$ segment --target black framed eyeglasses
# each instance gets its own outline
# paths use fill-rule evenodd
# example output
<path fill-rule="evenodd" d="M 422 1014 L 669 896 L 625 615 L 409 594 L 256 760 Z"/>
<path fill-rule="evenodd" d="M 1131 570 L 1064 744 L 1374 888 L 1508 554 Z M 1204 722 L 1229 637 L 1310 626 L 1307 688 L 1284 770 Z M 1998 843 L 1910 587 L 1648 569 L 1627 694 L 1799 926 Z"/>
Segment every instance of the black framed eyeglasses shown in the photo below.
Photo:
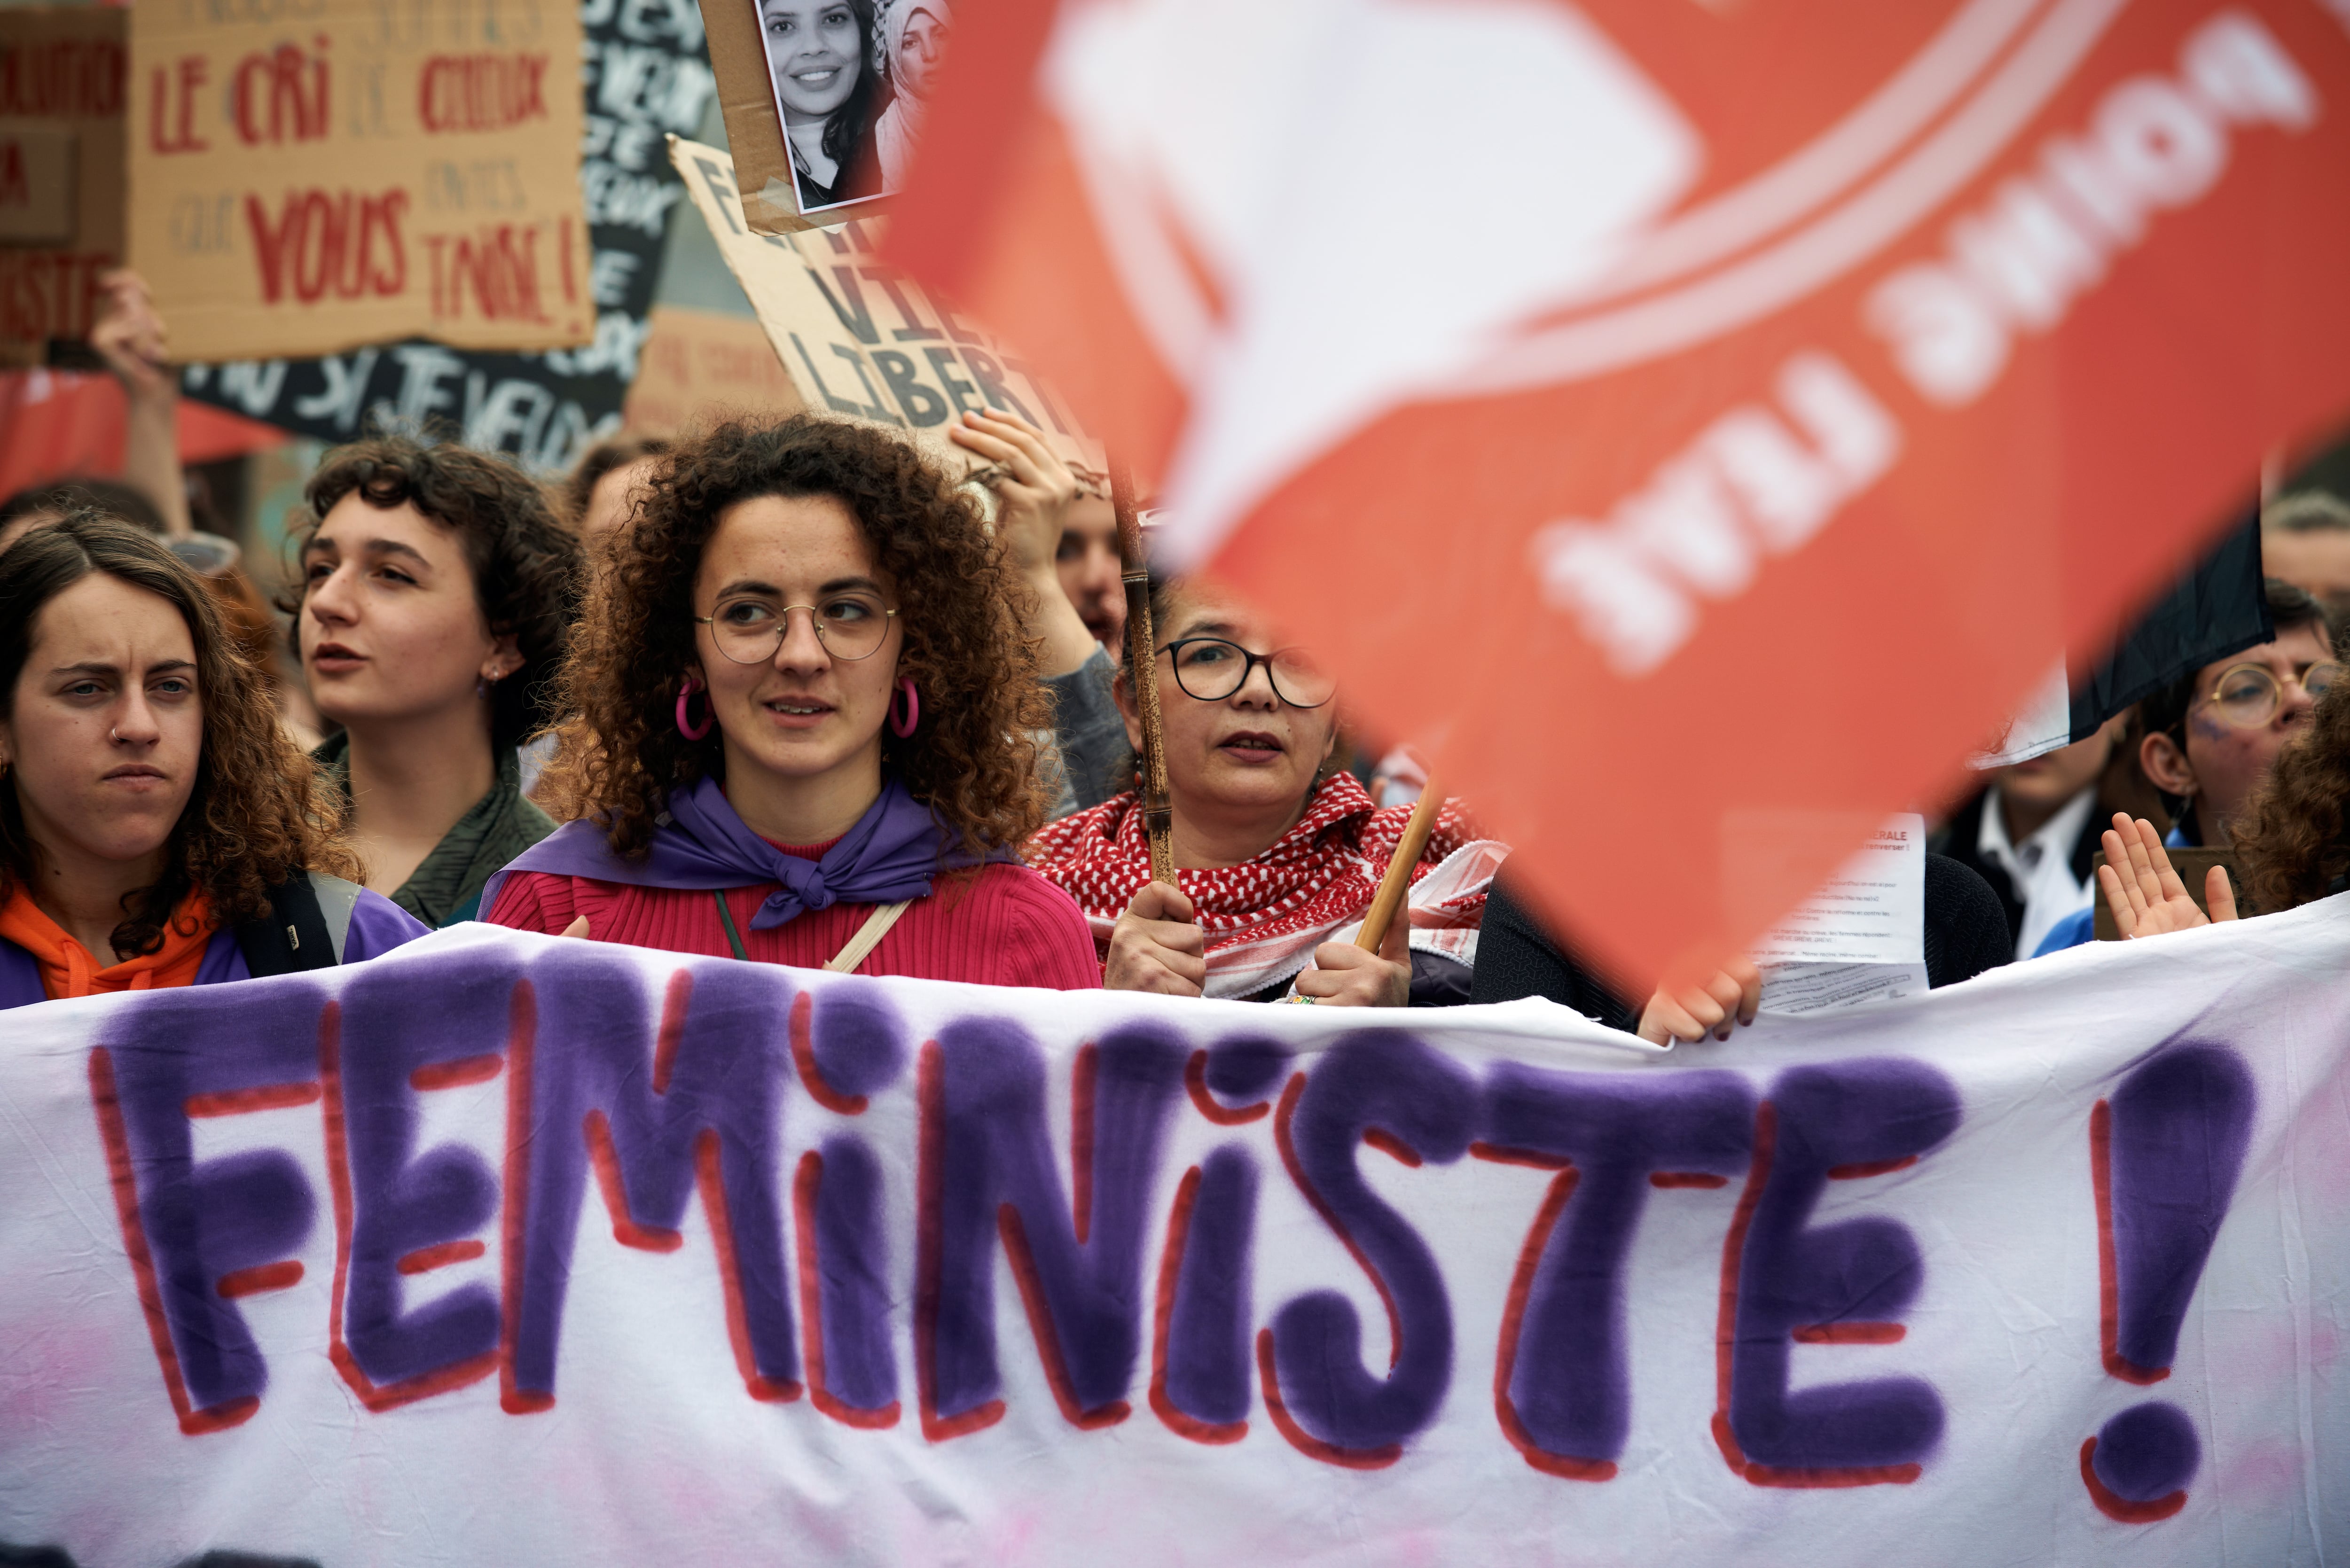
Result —
<path fill-rule="evenodd" d="M 1292 647 L 1257 655 L 1223 638 L 1194 638 L 1176 640 L 1161 647 L 1157 652 L 1171 655 L 1175 677 L 1181 691 L 1197 701 L 1214 701 L 1225 700 L 1242 689 L 1254 666 L 1264 665 L 1274 696 L 1289 707 L 1312 710 L 1328 701 L 1335 693 L 1336 679 L 1323 670 L 1303 649 Z"/>
<path fill-rule="evenodd" d="M 720 652 L 734 663 L 755 664 L 772 661 L 787 634 L 792 610 L 806 610 L 820 644 L 830 657 L 850 662 L 869 657 L 879 649 L 897 612 L 866 593 L 845 593 L 830 597 L 821 605 L 775 605 L 763 597 L 739 597 L 721 602 L 710 617 L 693 617 L 694 623 L 710 627 Z"/>

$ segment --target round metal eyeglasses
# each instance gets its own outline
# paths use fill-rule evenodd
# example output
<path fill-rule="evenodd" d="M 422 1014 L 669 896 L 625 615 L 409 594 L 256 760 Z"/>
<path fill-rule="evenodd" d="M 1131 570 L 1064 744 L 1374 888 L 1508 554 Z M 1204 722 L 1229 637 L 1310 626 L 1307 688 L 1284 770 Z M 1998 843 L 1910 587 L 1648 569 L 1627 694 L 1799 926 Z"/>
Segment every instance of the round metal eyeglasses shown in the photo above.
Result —
<path fill-rule="evenodd" d="M 1227 639 L 1196 637 L 1170 642 L 1158 650 L 1171 655 L 1175 677 L 1182 691 L 1198 701 L 1215 701 L 1230 698 L 1245 684 L 1253 667 L 1263 664 L 1274 696 L 1290 707 L 1313 710 L 1330 701 L 1336 682 L 1301 649 L 1285 647 L 1265 654 L 1253 653 Z"/>
<path fill-rule="evenodd" d="M 2224 722 L 2236 728 L 2259 728 L 2272 722 L 2282 707 L 2285 690 L 2274 672 L 2263 665 L 2246 663 L 2225 670 L 2205 697 L 2210 709 Z M 2322 699 L 2341 676 L 2345 666 L 2330 660 L 2309 665 L 2297 678 L 2287 676 L 2314 700 Z"/>
<path fill-rule="evenodd" d="M 691 618 L 698 624 L 709 626 L 720 652 L 734 663 L 755 664 L 773 661 L 788 632 L 792 610 L 806 610 L 816 638 L 830 658 L 849 661 L 866 659 L 879 649 L 897 610 L 883 607 L 877 599 L 863 594 L 843 594 L 829 598 L 822 605 L 776 605 L 759 597 L 736 597 L 720 603 L 712 616 Z"/>

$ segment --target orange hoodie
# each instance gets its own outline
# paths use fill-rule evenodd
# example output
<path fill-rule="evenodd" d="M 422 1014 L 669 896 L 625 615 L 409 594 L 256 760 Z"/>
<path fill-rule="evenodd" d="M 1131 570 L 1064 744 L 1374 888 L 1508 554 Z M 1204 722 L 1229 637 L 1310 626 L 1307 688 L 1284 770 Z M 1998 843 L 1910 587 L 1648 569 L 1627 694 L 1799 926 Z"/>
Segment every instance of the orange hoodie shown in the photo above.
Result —
<path fill-rule="evenodd" d="M 192 889 L 166 923 L 163 944 L 157 951 L 101 968 L 92 953 L 41 910 L 20 883 L 0 912 L 0 939 L 16 943 L 36 958 L 47 998 L 57 1000 L 119 992 L 185 986 L 194 981 L 213 929 L 207 897 L 202 888 Z"/>

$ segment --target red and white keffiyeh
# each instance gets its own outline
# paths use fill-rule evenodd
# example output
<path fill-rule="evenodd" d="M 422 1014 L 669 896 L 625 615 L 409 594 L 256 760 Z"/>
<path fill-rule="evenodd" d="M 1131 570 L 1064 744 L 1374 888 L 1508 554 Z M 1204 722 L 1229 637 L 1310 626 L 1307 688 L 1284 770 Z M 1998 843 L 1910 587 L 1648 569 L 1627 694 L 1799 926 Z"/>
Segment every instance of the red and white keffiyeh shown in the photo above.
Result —
<path fill-rule="evenodd" d="M 1258 857 L 1228 869 L 1178 871 L 1178 887 L 1191 899 L 1207 940 L 1209 997 L 1246 997 L 1300 972 L 1322 942 L 1346 938 L 1357 929 L 1411 813 L 1408 806 L 1378 807 L 1353 775 L 1340 772 L 1320 784 L 1297 824 Z M 1045 826 L 1026 851 L 1035 867 L 1070 894 L 1087 916 L 1100 950 L 1106 952 L 1114 922 L 1151 876 L 1138 794 L 1131 791 Z M 1445 805 L 1413 876 L 1409 907 L 1412 946 L 1472 965 L 1487 888 L 1508 849 L 1497 842 L 1476 837 L 1458 800 Z"/>

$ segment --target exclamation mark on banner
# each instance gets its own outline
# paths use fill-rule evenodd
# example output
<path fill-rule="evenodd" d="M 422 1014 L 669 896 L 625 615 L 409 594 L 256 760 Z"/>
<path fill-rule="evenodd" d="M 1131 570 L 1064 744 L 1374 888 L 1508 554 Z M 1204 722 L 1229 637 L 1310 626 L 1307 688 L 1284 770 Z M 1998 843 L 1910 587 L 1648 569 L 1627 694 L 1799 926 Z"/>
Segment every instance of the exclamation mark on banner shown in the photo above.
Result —
<path fill-rule="evenodd" d="M 2233 1193 L 2246 1154 L 2255 1103 L 2251 1075 L 2234 1051 L 2195 1044 L 2165 1051 L 2128 1075 L 2109 1099 L 2097 1101 L 2089 1122 L 2093 1179 L 2098 1225 L 2103 1361 L 2110 1376 L 2147 1386 L 2168 1378 L 2187 1311 Z M 2143 1523 L 2167 1519 L 2182 1508 L 2200 1459 L 2200 1441 L 2187 1414 L 2173 1403 L 2152 1399 L 2124 1409 L 2082 1445 L 2080 1459 L 2084 1482 L 2099 1511 L 2122 1522 Z"/>

